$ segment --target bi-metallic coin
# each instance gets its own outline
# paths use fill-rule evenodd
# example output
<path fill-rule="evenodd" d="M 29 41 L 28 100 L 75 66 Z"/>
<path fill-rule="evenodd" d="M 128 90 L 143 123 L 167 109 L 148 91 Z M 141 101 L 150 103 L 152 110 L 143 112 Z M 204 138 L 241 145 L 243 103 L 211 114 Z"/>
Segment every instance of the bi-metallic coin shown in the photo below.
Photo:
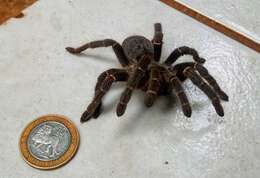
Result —
<path fill-rule="evenodd" d="M 28 124 L 26 128 L 22 132 L 19 143 L 21 153 L 24 159 L 27 163 L 33 167 L 41 169 L 53 169 L 61 166 L 68 162 L 75 154 L 79 144 L 79 135 L 77 129 L 71 121 L 65 117 L 60 115 L 46 115 L 40 117 Z"/>

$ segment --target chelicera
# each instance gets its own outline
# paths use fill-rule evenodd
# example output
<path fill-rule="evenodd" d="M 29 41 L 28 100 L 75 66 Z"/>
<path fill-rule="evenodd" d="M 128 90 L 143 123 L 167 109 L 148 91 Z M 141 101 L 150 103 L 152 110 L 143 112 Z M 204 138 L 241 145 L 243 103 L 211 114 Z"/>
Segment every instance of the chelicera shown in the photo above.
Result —
<path fill-rule="evenodd" d="M 154 26 L 155 31 L 153 39 L 151 41 L 142 36 L 131 36 L 125 39 L 121 45 L 114 40 L 110 39 L 95 41 L 85 44 L 77 48 L 67 47 L 66 50 L 71 53 L 76 54 L 81 52 L 89 48 L 108 47 L 112 47 L 119 61 L 123 68 L 121 69 L 113 68 L 101 73 L 97 80 L 94 97 L 92 101 L 88 106 L 86 110 L 81 117 L 81 122 L 85 122 L 92 118 L 97 118 L 102 110 L 102 97 L 108 92 L 113 82 L 126 82 L 126 87 L 122 94 L 118 103 L 116 112 L 118 116 L 122 116 L 125 112 L 128 103 L 134 90 L 136 89 L 140 89 L 146 93 L 145 100 L 146 106 L 151 107 L 158 96 L 169 95 L 174 91 L 182 107 L 183 112 L 185 116 L 190 117 L 192 113 L 191 107 L 188 100 L 181 83 L 188 78 L 200 89 L 207 95 L 219 116 L 224 116 L 224 112 L 220 100 L 228 101 L 228 96 L 219 86 L 214 78 L 209 74 L 207 70 L 203 65 L 205 59 L 200 57 L 195 49 L 185 46 L 175 49 L 163 63 L 159 63 L 160 59 L 163 42 L 163 37 L 162 28 L 160 23 L 156 23 Z M 195 62 L 186 62 L 173 65 L 179 57 L 184 55 L 191 55 Z"/>

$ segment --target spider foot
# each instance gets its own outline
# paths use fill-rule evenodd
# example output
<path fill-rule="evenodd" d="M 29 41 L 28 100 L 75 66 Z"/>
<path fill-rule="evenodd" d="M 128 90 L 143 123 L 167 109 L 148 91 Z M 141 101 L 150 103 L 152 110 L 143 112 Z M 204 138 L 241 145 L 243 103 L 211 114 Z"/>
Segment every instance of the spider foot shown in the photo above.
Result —
<path fill-rule="evenodd" d="M 126 108 L 126 105 L 122 103 L 119 103 L 117 106 L 117 111 L 116 112 L 118 117 L 122 116 L 125 112 Z"/>
<path fill-rule="evenodd" d="M 200 74 L 212 87 L 216 93 L 219 97 L 221 99 L 225 101 L 228 101 L 229 100 L 228 96 L 219 86 L 214 78 L 209 74 L 207 69 L 200 64 L 195 64 L 195 70 L 197 70 Z"/>
<path fill-rule="evenodd" d="M 89 105 L 89 106 L 86 111 L 82 114 L 81 119 L 80 119 L 82 123 L 87 121 L 91 119 L 92 118 L 97 119 L 100 114 L 102 111 L 102 103 L 99 103 L 99 105 L 97 107 L 93 108 L 92 109 L 93 105 Z"/>
<path fill-rule="evenodd" d="M 212 103 L 215 108 L 216 111 L 219 116 L 223 117 L 224 115 L 224 111 L 222 106 L 221 105 L 219 100 L 213 100 Z"/>
<path fill-rule="evenodd" d="M 147 107 L 151 107 L 153 105 L 156 98 L 156 95 L 150 94 L 148 94 L 145 98 L 145 104 Z"/>
<path fill-rule="evenodd" d="M 192 114 L 192 110 L 190 106 L 190 105 L 187 104 L 187 105 L 182 106 L 182 108 L 183 112 L 186 117 L 190 118 Z"/>
<path fill-rule="evenodd" d="M 82 115 L 80 119 L 81 123 L 85 122 L 91 119 L 92 115 L 91 113 L 90 113 L 86 110 Z"/>
<path fill-rule="evenodd" d="M 203 64 L 207 61 L 203 58 L 199 58 L 199 63 L 201 64 Z"/>
<path fill-rule="evenodd" d="M 76 49 L 71 47 L 67 47 L 65 48 L 69 53 L 76 54 L 80 53 L 81 52 Z"/>

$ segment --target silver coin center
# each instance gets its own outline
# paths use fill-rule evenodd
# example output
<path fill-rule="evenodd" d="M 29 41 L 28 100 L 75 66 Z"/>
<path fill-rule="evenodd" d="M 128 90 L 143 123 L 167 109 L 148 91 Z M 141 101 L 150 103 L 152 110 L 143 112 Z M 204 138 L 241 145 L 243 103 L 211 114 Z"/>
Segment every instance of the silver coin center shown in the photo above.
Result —
<path fill-rule="evenodd" d="M 27 146 L 30 153 L 37 159 L 44 161 L 48 161 L 57 159 L 65 153 L 69 146 L 71 141 L 71 136 L 69 130 L 62 124 L 58 122 L 52 121 L 48 121 L 40 124 L 33 128 L 28 137 L 27 142 Z"/>

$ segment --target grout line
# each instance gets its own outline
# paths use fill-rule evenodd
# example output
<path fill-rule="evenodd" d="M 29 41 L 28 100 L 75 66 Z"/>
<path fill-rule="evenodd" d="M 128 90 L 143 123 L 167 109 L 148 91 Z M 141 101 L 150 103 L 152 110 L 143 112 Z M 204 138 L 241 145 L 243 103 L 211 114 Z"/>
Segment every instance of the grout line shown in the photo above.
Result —
<path fill-rule="evenodd" d="M 254 50 L 260 53 L 260 45 L 259 43 L 232 29 L 208 17 L 204 15 L 181 3 L 174 0 L 159 0 L 162 2 L 181 12 L 198 21 L 206 25 L 227 36 L 237 41 Z"/>

